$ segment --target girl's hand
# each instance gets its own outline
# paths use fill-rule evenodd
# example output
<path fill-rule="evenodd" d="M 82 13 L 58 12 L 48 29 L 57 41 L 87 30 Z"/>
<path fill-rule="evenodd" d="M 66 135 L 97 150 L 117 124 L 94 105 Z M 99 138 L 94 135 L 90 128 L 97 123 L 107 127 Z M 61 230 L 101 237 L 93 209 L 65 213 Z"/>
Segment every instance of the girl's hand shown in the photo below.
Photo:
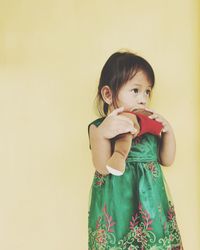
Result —
<path fill-rule="evenodd" d="M 99 126 L 98 129 L 102 136 L 107 139 L 110 139 L 120 134 L 130 132 L 133 134 L 134 134 L 138 131 L 133 127 L 133 125 L 132 121 L 128 118 L 122 115 L 118 115 L 121 114 L 119 113 L 124 111 L 124 107 L 120 107 L 112 111 L 103 121 Z"/>
<path fill-rule="evenodd" d="M 153 110 L 148 108 L 145 108 L 145 110 L 152 112 L 152 115 L 149 116 L 149 118 L 153 119 L 161 123 L 163 126 L 162 132 L 165 133 L 169 132 L 171 128 L 170 124 L 169 123 L 164 117 L 157 113 Z"/>

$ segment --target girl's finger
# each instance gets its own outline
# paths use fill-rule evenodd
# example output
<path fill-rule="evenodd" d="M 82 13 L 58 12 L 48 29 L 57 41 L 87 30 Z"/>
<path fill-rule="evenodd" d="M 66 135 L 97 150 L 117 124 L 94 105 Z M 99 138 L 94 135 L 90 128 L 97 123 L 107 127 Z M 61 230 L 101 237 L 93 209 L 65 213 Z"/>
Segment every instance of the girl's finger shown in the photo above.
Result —
<path fill-rule="evenodd" d="M 132 131 L 130 131 L 132 135 L 134 135 L 139 132 L 136 130 Z"/>
<path fill-rule="evenodd" d="M 149 118 L 154 119 L 158 117 L 159 116 L 155 113 L 151 115 L 150 114 Z"/>
<path fill-rule="evenodd" d="M 130 132 L 131 134 L 135 134 L 137 131 L 137 129 L 133 127 L 134 128 L 128 128 L 124 131 L 126 132 Z"/>
<path fill-rule="evenodd" d="M 115 109 L 107 116 L 114 116 L 118 114 L 124 110 L 124 107 L 120 107 L 120 108 Z"/>
<path fill-rule="evenodd" d="M 168 131 L 167 128 L 164 127 L 162 130 L 163 133 L 164 131 L 164 133 Z"/>
<path fill-rule="evenodd" d="M 144 108 L 144 109 L 153 113 L 154 113 L 156 112 L 152 109 L 148 108 Z"/>
<path fill-rule="evenodd" d="M 162 119 L 158 117 L 159 118 L 155 118 L 155 120 L 164 124 L 164 123 Z"/>
<path fill-rule="evenodd" d="M 117 124 L 117 127 L 123 132 L 121 133 L 125 132 L 123 133 L 127 132 L 131 132 L 135 133 L 137 130 L 134 126 L 133 122 L 127 117 L 120 117 L 123 118 L 119 120 Z"/>
<path fill-rule="evenodd" d="M 129 124 L 133 125 L 133 123 L 130 118 L 127 117 L 122 115 L 118 115 L 117 118 L 119 118 L 120 121 L 124 122 L 124 121 L 129 123 Z"/>

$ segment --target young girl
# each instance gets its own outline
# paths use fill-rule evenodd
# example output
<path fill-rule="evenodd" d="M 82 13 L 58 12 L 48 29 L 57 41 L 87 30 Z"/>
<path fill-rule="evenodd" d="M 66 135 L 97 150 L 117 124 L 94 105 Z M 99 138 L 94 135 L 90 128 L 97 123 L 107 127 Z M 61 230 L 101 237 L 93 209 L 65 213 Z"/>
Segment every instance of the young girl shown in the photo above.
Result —
<path fill-rule="evenodd" d="M 135 249 L 144 250 L 172 250 L 183 249 L 180 235 L 176 220 L 174 208 L 160 165 L 169 166 L 173 163 L 175 156 L 175 139 L 173 130 L 169 123 L 164 117 L 148 108 L 152 90 L 154 86 L 154 73 L 152 68 L 148 62 L 143 58 L 130 52 L 117 52 L 109 57 L 102 70 L 99 83 L 97 96 L 99 101 L 98 108 L 102 117 L 95 120 L 88 125 L 88 130 L 93 163 L 96 170 L 90 192 L 88 224 L 88 244 L 89 250 L 120 250 L 124 249 L 131 250 Z M 154 113 L 149 117 L 162 123 L 163 127 L 162 134 L 158 136 L 147 133 L 133 139 L 131 149 L 126 160 L 126 166 L 124 174 L 120 176 L 116 176 L 109 173 L 106 167 L 106 163 L 113 151 L 114 139 L 117 135 L 125 133 L 136 133 L 131 120 L 127 117 L 123 116 L 122 111 L 131 111 L 137 108 L 146 109 Z M 100 109 L 102 103 L 103 113 Z"/>

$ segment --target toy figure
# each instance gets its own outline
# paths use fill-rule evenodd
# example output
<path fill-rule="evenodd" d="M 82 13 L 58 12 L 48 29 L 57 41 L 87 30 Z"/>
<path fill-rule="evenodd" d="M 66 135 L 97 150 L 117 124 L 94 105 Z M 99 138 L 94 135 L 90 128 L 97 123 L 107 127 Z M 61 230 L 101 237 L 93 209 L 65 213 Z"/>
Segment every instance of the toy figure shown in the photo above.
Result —
<path fill-rule="evenodd" d="M 148 117 L 152 114 L 151 112 L 146 110 L 141 109 L 137 109 L 133 111 L 125 111 L 121 113 L 123 115 L 127 117 L 132 121 L 134 126 L 137 130 L 137 131 L 133 136 L 131 133 L 127 133 L 121 134 L 115 137 L 116 141 L 115 139 L 114 151 L 111 157 L 108 159 L 106 167 L 109 172 L 114 175 L 118 175 L 119 176 L 123 174 L 125 170 L 125 161 L 131 148 L 132 140 L 133 139 L 146 133 L 154 134 L 159 136 L 162 130 L 163 126 L 160 122 L 154 120 Z"/>

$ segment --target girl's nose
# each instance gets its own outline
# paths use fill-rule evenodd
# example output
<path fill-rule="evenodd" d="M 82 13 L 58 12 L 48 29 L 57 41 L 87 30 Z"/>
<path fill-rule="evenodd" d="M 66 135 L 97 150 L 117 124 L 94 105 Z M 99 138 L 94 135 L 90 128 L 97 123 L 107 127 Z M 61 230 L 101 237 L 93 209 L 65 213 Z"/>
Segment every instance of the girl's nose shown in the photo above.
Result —
<path fill-rule="evenodd" d="M 138 103 L 141 105 L 146 105 L 147 101 L 145 96 L 143 95 L 141 95 L 138 100 Z"/>
<path fill-rule="evenodd" d="M 144 101 L 140 101 L 139 104 L 142 105 L 146 105 L 146 102 Z"/>

